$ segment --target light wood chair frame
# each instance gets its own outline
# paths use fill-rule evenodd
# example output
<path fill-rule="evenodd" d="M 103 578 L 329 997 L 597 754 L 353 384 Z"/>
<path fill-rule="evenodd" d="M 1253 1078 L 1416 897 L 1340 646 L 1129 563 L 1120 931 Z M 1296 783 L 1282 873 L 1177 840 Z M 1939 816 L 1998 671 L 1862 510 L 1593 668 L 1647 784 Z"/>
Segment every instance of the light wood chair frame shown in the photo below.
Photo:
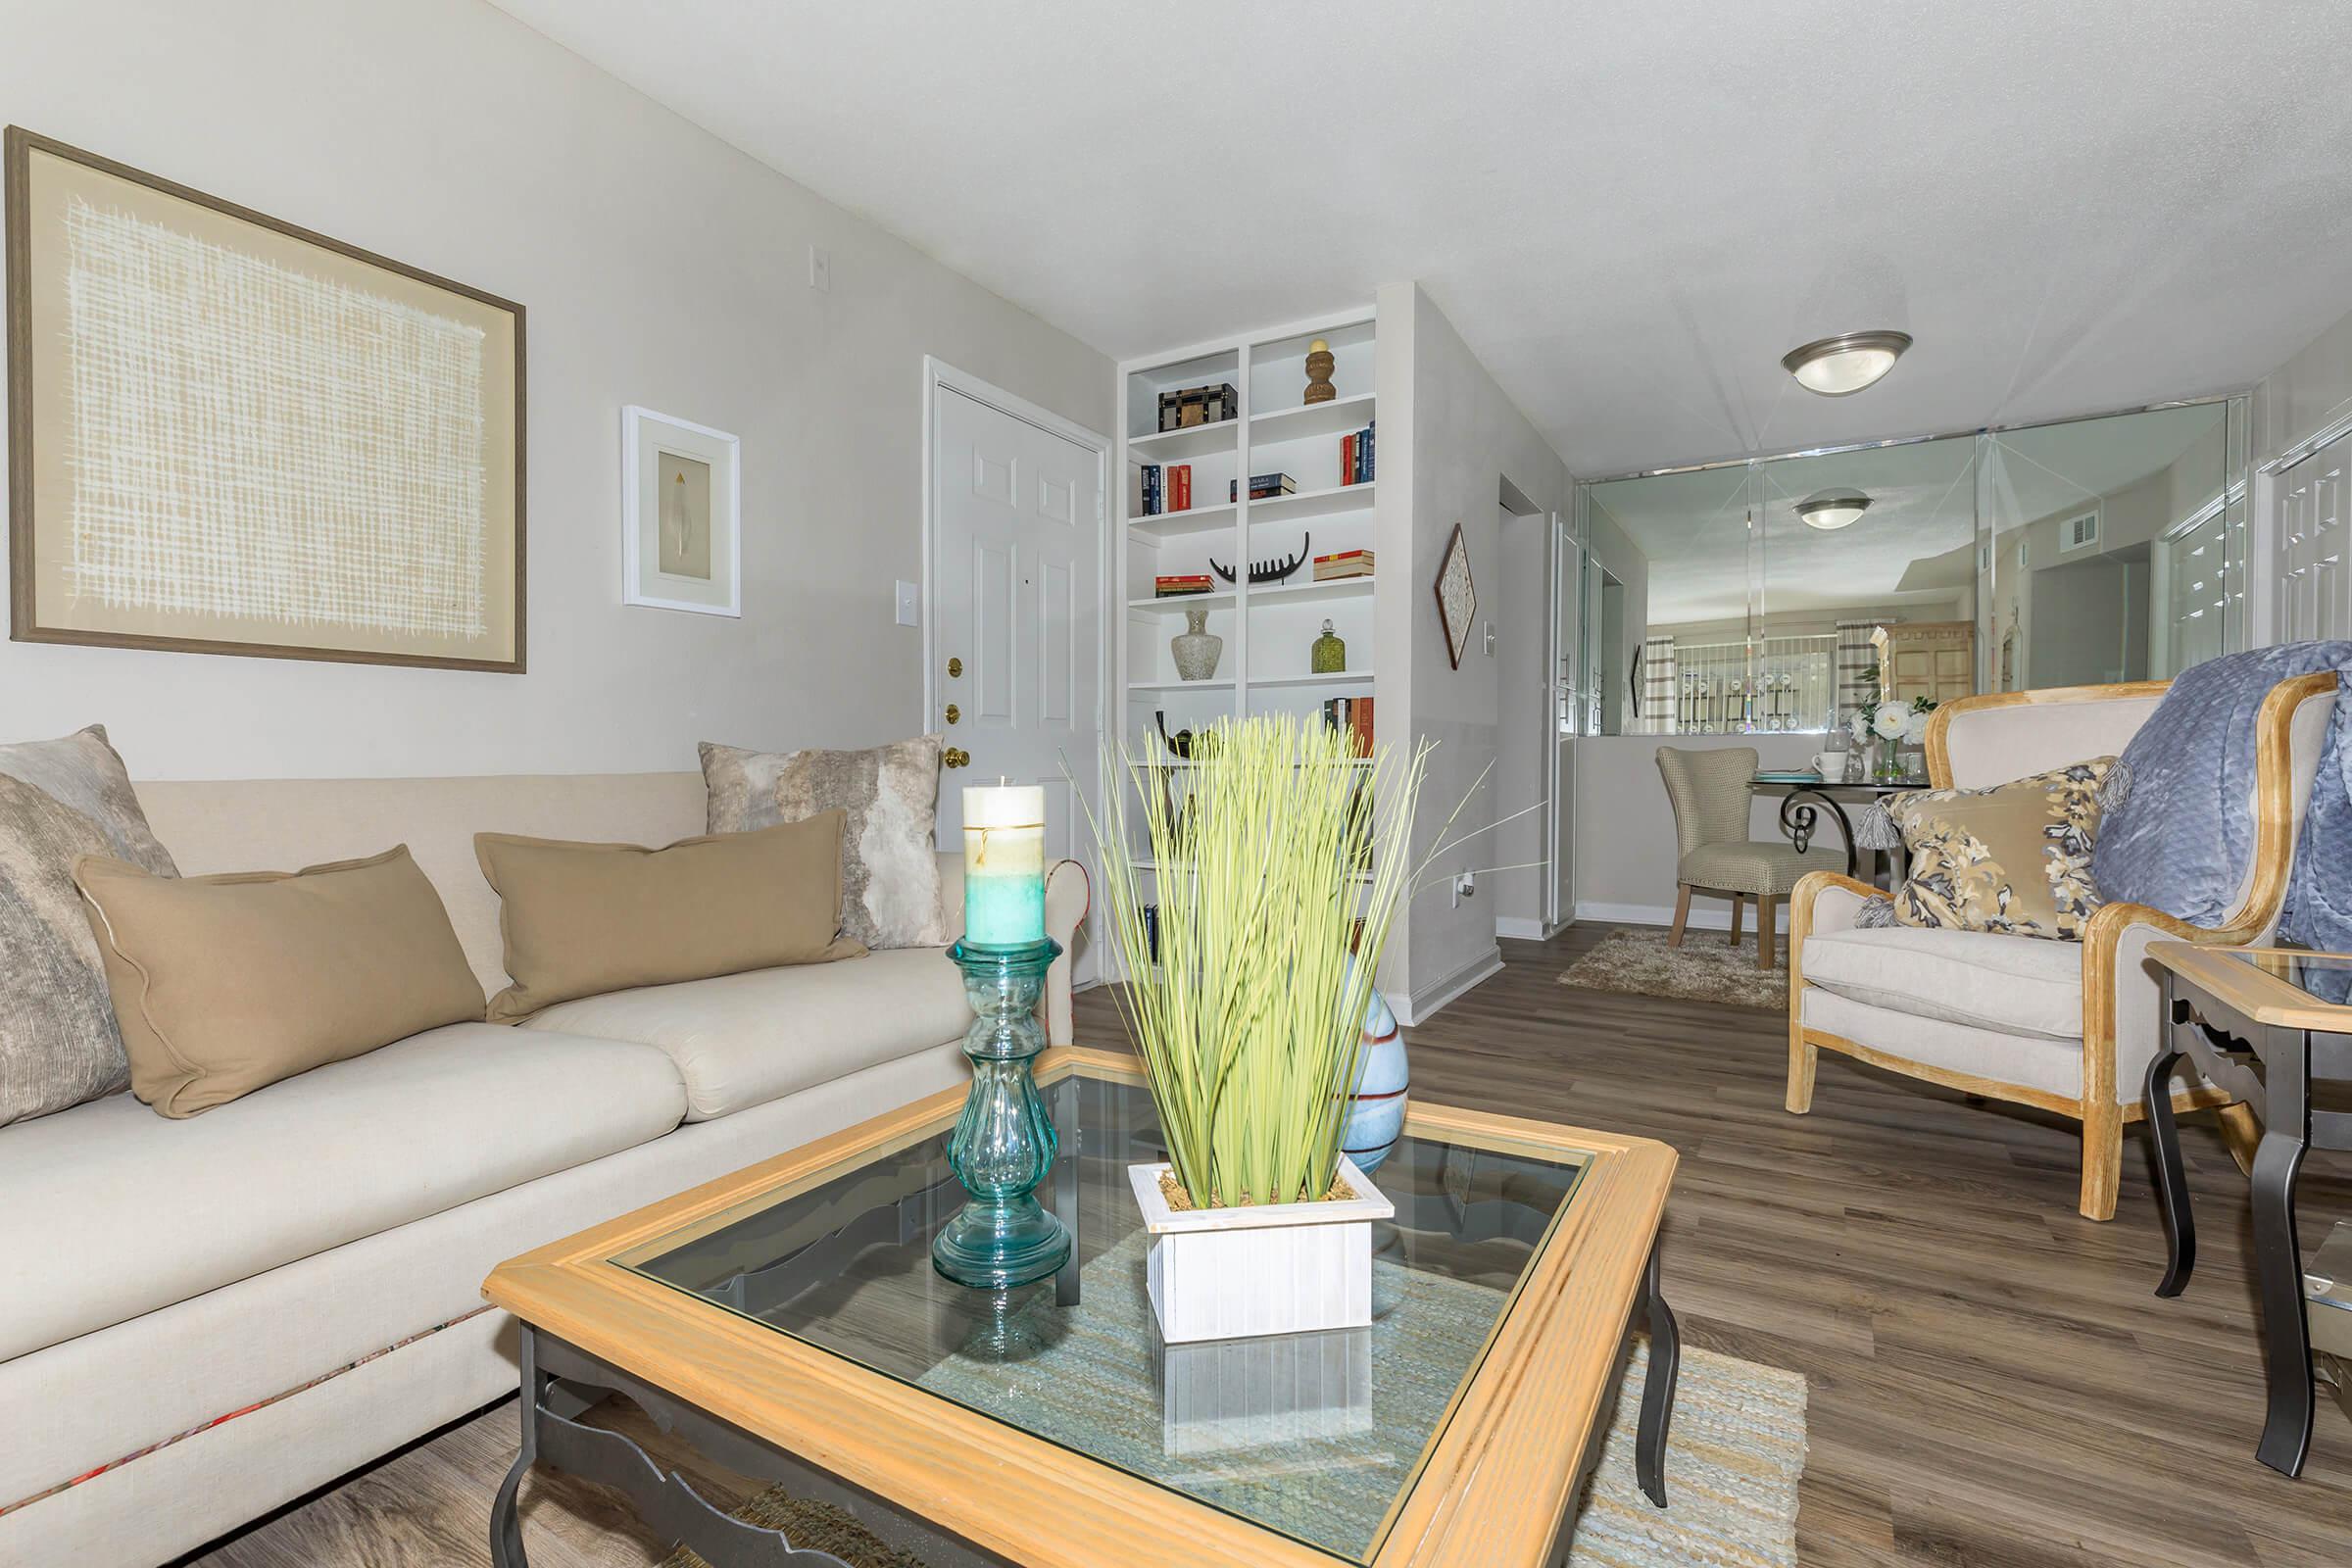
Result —
<path fill-rule="evenodd" d="M 2290 735 L 2296 710 L 2305 700 L 2336 690 L 2336 673 L 2326 671 L 2283 681 L 2269 693 L 2257 714 L 2253 876 L 2245 897 L 2226 925 L 2198 928 L 2144 904 L 2107 903 L 2093 913 L 2083 932 L 2081 1096 L 2074 1098 L 1908 1059 L 1897 1054 L 1803 1025 L 1802 953 L 1820 895 L 1835 888 L 1869 898 L 1881 890 L 1837 872 L 1809 872 L 1791 896 L 1788 940 L 1788 1062 L 1786 1106 L 1799 1115 L 1811 1109 L 1819 1052 L 1825 1049 L 1878 1067 L 1984 1099 L 2024 1104 L 2070 1117 L 2082 1126 L 2082 1152 L 2080 1213 L 2093 1221 L 2113 1218 L 2119 1192 L 2123 1128 L 2145 1115 L 2139 1101 L 2120 1102 L 2117 1093 L 2117 962 L 2123 939 L 2133 926 L 2152 926 L 2164 936 L 2208 946 L 2247 946 L 2270 931 L 2284 896 L 2297 827 Z M 2169 680 L 1978 695 L 1942 705 L 1932 717 L 1926 741 L 1931 786 L 1953 787 L 1946 738 L 1955 717 L 2019 704 L 2068 704 L 2161 696 Z M 2205 1085 L 2175 1091 L 2176 1111 L 2219 1106 L 2233 1157 L 2247 1167 L 2260 1131 L 2251 1109 L 2221 1089 Z"/>

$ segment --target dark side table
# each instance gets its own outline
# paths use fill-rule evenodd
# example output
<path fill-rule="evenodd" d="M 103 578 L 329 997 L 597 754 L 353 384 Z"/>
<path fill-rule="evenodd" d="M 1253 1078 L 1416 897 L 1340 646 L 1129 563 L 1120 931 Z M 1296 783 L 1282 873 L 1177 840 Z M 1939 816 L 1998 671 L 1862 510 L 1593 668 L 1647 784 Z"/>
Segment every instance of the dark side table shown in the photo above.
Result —
<path fill-rule="evenodd" d="M 2294 1210 L 2295 1183 L 2307 1149 L 2352 1151 L 2352 1112 L 2312 1109 L 2314 1082 L 2352 1082 L 2352 956 L 2159 942 L 2147 949 L 2163 979 L 2162 1044 L 2144 1082 L 2144 1107 L 2157 1152 L 2158 1189 L 2170 1242 L 2169 1266 L 2156 1294 L 2173 1298 L 2186 1286 L 2194 1262 L 2194 1229 L 2171 1100 L 2170 1077 L 2183 1055 L 2201 1075 L 2257 1110 L 2263 1127 L 2251 1174 L 2251 1202 L 2263 1335 L 2268 1358 L 2268 1413 L 2256 1457 L 2289 1477 L 2300 1475 L 2310 1446 L 2316 1402 L 2311 1342 Z"/>

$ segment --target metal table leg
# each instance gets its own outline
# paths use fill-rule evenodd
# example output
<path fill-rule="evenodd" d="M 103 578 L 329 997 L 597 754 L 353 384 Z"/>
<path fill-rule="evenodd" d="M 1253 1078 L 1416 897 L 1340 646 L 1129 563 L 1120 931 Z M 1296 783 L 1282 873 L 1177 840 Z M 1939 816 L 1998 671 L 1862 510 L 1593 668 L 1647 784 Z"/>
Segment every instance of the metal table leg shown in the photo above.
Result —
<path fill-rule="evenodd" d="M 2291 1477 L 2299 1476 L 2308 1454 L 2315 1416 L 2316 1397 L 2294 1208 L 2294 1187 L 2307 1146 L 2310 1115 L 2308 1081 L 2310 1060 L 2308 1036 L 2301 1030 L 2273 1029 L 2264 1054 L 2267 1077 L 2265 1131 L 2257 1150 L 2251 1180 L 2253 1228 L 2268 1368 L 2268 1413 L 2257 1455 L 2261 1462 Z"/>
<path fill-rule="evenodd" d="M 2156 1162 L 2157 1190 L 2168 1238 L 2168 1267 L 2155 1293 L 2161 1298 L 2178 1297 L 2188 1283 L 2195 1262 L 2195 1237 L 2193 1212 L 2186 1183 L 2172 1100 L 2171 1075 L 2182 1053 L 2173 1044 L 2172 1031 L 2186 1021 L 2173 996 L 2173 975 L 2165 970 L 2164 1044 L 2150 1064 L 2143 1091 L 2143 1110 L 2150 1129 Z"/>
<path fill-rule="evenodd" d="M 526 1324 L 520 1326 L 520 1443 L 517 1456 L 494 1498 L 489 1527 L 491 1555 L 494 1568 L 527 1568 L 527 1556 L 523 1545 L 516 1512 L 520 1483 L 537 1458 L 537 1417 L 548 1380 L 537 1366 L 536 1333 Z"/>
<path fill-rule="evenodd" d="M 1644 1494 L 1661 1509 L 1667 1506 L 1663 1473 L 1679 1366 L 1679 1326 L 1659 1288 L 1659 1245 L 1654 1241 L 1644 1271 L 1642 1295 L 1649 1332 L 1649 1359 L 1637 1431 L 1636 1457 L 1637 1478 Z"/>

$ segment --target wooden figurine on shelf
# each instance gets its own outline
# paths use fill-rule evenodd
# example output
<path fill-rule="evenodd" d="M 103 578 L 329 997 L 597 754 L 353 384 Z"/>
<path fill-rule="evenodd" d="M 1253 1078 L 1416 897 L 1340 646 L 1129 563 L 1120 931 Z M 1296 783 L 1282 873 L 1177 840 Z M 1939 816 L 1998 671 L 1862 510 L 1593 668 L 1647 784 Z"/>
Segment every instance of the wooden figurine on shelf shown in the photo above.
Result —
<path fill-rule="evenodd" d="M 1331 379 L 1336 363 L 1326 340 L 1317 338 L 1310 343 L 1305 365 L 1308 380 L 1302 402 L 1309 405 L 1335 400 L 1336 389 Z"/>

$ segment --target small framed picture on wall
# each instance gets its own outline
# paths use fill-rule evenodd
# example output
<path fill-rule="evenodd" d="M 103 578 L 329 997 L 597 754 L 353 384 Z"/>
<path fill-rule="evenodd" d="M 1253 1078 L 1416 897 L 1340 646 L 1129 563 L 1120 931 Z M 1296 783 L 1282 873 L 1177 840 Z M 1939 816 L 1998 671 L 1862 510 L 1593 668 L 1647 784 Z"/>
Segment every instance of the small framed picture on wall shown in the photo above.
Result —
<path fill-rule="evenodd" d="M 623 604 L 731 616 L 741 615 L 740 556 L 739 439 L 731 434 L 631 405 L 622 410 Z"/>

